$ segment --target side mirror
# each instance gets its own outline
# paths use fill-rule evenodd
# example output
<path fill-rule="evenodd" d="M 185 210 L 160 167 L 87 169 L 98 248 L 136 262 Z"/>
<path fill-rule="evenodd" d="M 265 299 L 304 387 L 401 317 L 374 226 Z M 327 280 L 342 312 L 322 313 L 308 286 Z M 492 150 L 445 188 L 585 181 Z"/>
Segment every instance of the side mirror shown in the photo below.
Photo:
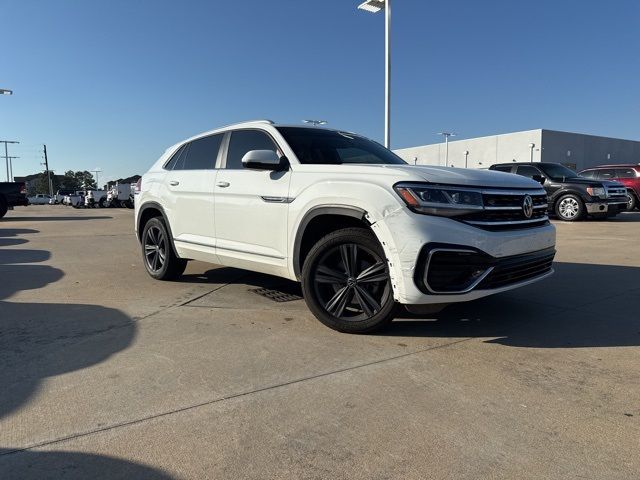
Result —
<path fill-rule="evenodd" d="M 242 163 L 244 168 L 260 170 L 270 170 L 274 171 L 283 169 L 286 163 L 288 165 L 286 158 L 280 158 L 274 150 L 250 150 L 242 158 Z"/>
<path fill-rule="evenodd" d="M 546 179 L 544 176 L 540 175 L 534 175 L 533 174 L 532 179 L 538 182 L 543 185 L 545 184 Z"/>

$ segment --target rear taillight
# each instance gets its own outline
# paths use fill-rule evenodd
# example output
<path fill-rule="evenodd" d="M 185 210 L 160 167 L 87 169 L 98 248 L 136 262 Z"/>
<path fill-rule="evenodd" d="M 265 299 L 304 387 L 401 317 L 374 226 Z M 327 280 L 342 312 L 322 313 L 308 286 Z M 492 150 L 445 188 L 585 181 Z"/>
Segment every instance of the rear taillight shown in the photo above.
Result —
<path fill-rule="evenodd" d="M 21 183 L 20 186 L 20 193 L 26 195 L 28 193 L 27 190 L 26 185 L 25 183 Z"/>
<path fill-rule="evenodd" d="M 139 193 L 141 190 L 142 181 L 142 177 L 140 177 L 136 183 L 135 189 L 135 193 Z"/>

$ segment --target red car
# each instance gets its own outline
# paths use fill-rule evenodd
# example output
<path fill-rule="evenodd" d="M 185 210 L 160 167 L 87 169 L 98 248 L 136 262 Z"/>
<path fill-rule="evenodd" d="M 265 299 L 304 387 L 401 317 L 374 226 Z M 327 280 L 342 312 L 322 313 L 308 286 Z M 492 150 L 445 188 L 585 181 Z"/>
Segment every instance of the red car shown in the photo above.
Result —
<path fill-rule="evenodd" d="M 636 208 L 640 209 L 640 164 L 621 164 L 619 165 L 606 165 L 589 168 L 579 172 L 579 176 L 591 179 L 600 180 L 610 180 L 619 182 L 625 185 L 628 195 L 628 205 L 627 210 L 630 211 Z"/>

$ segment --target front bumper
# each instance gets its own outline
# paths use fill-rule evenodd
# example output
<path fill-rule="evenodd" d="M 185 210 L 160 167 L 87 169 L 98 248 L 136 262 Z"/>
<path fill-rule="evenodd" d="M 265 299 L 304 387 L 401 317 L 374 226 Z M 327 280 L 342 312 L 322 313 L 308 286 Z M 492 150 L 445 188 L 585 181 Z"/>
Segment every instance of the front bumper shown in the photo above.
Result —
<path fill-rule="evenodd" d="M 586 208 L 588 214 L 609 213 L 617 213 L 621 211 L 625 211 L 627 208 L 627 200 L 608 200 L 610 201 L 594 202 L 589 202 L 585 203 Z"/>
<path fill-rule="evenodd" d="M 536 275 L 501 283 L 497 282 L 489 283 L 488 275 L 470 289 L 454 292 L 431 291 L 422 287 L 417 279 L 423 275 L 426 264 L 423 257 L 425 249 L 434 245 L 464 248 L 474 252 L 480 252 L 489 261 L 498 265 L 511 257 L 515 258 L 555 248 L 555 228 L 550 224 L 536 227 L 498 231 L 490 231 L 481 229 L 447 218 L 415 214 L 405 209 L 401 209 L 388 215 L 383 219 L 373 224 L 372 227 L 383 244 L 389 263 L 395 300 L 400 303 L 409 305 L 452 303 L 472 300 L 522 286 L 539 280 L 551 274 L 553 270 L 549 269 Z"/>

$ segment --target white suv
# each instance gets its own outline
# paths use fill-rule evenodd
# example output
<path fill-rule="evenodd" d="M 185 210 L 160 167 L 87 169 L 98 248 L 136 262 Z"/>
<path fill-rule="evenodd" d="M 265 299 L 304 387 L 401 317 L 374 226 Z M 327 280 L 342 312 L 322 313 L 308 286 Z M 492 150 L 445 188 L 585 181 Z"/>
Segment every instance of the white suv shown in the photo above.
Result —
<path fill-rule="evenodd" d="M 411 311 L 420 311 L 423 307 L 471 300 L 531 283 L 552 274 L 556 229 L 548 222 L 545 190 L 532 179 L 501 172 L 407 165 L 402 159 L 377 143 L 353 133 L 315 127 L 278 125 L 266 120 L 232 125 L 195 136 L 169 148 L 141 179 L 136 203 L 135 225 L 147 271 L 154 278 L 164 280 L 180 276 L 189 258 L 274 275 L 301 282 L 306 305 L 323 324 L 344 332 L 369 332 L 390 322 L 399 303 Z"/>

